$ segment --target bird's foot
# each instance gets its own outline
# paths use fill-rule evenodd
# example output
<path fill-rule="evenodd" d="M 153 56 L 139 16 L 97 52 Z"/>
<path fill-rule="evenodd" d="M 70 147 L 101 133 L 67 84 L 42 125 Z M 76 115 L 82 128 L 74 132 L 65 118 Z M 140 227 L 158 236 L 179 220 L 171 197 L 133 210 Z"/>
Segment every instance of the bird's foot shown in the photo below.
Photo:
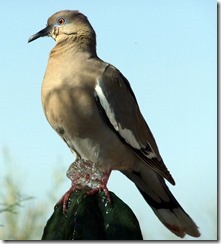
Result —
<path fill-rule="evenodd" d="M 54 208 L 56 209 L 58 206 L 59 205 L 63 204 L 62 205 L 62 211 L 65 216 L 66 216 L 66 213 L 68 204 L 69 198 L 71 194 L 76 188 L 73 186 L 71 186 L 71 187 L 59 200 L 56 204 Z"/>
<path fill-rule="evenodd" d="M 108 188 L 107 189 L 107 184 L 111 171 L 104 173 L 103 177 L 104 176 L 100 181 L 100 185 L 99 183 L 98 186 L 95 188 L 94 188 L 87 192 L 88 195 L 92 195 L 103 190 L 109 202 L 111 202 L 110 194 Z"/>
<path fill-rule="evenodd" d="M 65 215 L 68 205 L 69 198 L 71 193 L 76 189 L 85 191 L 87 195 L 92 195 L 103 190 L 109 202 L 111 202 L 110 195 L 107 187 L 107 183 L 111 172 L 111 170 L 110 170 L 106 172 L 101 171 L 96 167 L 97 166 L 89 161 L 78 159 L 73 163 L 71 164 L 67 172 L 67 177 L 72 181 L 72 185 L 70 189 L 64 194 L 55 206 L 55 209 L 58 205 L 62 204 L 63 208 L 63 214 Z"/>

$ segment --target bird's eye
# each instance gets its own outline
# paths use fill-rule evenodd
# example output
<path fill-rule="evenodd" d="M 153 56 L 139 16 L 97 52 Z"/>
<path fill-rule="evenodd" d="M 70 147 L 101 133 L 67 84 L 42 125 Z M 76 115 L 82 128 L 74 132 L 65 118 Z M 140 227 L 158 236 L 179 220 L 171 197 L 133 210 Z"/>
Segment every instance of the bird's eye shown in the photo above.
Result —
<path fill-rule="evenodd" d="M 59 18 L 57 21 L 58 26 L 59 25 L 61 25 L 65 24 L 65 19 L 63 18 Z"/>

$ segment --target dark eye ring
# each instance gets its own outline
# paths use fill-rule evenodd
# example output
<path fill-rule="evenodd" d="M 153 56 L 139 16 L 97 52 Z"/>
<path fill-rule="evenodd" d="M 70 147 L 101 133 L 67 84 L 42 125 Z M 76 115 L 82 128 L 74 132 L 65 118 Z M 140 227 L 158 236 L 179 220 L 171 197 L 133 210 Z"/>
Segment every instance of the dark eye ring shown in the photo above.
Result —
<path fill-rule="evenodd" d="M 65 19 L 63 18 L 59 18 L 57 21 L 58 25 L 62 25 L 65 24 Z"/>

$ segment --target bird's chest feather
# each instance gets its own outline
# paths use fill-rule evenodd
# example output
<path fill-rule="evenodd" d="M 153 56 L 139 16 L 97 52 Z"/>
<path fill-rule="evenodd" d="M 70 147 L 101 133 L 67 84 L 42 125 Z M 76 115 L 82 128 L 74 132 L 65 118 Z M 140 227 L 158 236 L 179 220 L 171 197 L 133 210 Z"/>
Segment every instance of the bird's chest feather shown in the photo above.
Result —
<path fill-rule="evenodd" d="M 77 135 L 81 133 L 85 133 L 96 121 L 97 115 L 96 117 L 97 110 L 95 101 L 93 93 L 93 88 L 94 86 L 92 82 L 86 84 L 82 81 L 76 76 L 68 79 L 55 82 L 51 85 L 47 77 L 44 80 L 42 87 L 42 102 L 45 114 L 48 120 L 52 127 L 56 130 L 61 127 L 65 130 L 70 131 L 73 135 Z"/>
<path fill-rule="evenodd" d="M 101 118 L 96 103 L 94 95 L 94 88 L 80 85 L 76 86 L 70 85 L 68 83 L 59 84 L 61 87 L 54 86 L 54 89 L 44 84 L 42 88 L 43 97 L 42 101 L 45 114 L 49 123 L 65 141 L 72 151 L 76 152 L 82 158 L 86 160 L 90 160 L 93 162 L 97 162 L 100 160 L 103 144 L 106 145 L 112 140 L 107 132 L 105 124 Z M 100 144 L 100 137 L 107 143 Z M 108 161 L 105 167 L 109 167 Z"/>

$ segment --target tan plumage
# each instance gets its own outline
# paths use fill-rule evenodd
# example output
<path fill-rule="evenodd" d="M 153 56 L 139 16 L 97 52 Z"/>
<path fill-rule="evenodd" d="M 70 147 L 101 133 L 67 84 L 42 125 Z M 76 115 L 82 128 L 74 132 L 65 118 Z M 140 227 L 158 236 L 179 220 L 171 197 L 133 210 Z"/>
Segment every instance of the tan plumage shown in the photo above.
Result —
<path fill-rule="evenodd" d="M 67 11 L 59 11 L 50 17 L 46 28 L 31 37 L 28 41 L 33 41 L 39 37 L 49 35 L 56 41 L 56 45 L 51 51 L 42 86 L 42 100 L 44 111 L 48 121 L 51 125 L 65 141 L 72 151 L 76 153 L 78 157 L 95 163 L 102 172 L 107 172 L 111 170 L 119 170 L 134 182 L 143 196 L 160 220 L 167 228 L 178 236 L 183 237 L 188 234 L 197 238 L 200 234 L 196 225 L 175 199 L 166 184 L 164 178 L 174 185 L 175 183 L 171 175 L 167 169 L 161 157 L 155 140 L 141 113 L 134 94 L 127 79 L 113 66 L 101 60 L 96 54 L 96 35 L 86 16 L 77 11 Z"/>

